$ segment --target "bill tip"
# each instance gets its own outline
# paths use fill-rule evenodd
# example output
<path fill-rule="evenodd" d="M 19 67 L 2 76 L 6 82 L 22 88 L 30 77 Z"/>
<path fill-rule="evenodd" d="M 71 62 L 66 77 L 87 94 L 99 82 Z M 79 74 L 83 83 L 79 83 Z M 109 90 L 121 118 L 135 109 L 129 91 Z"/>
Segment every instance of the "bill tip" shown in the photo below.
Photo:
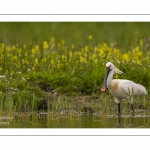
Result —
<path fill-rule="evenodd" d="M 101 88 L 101 92 L 105 92 L 107 90 L 105 88 Z"/>

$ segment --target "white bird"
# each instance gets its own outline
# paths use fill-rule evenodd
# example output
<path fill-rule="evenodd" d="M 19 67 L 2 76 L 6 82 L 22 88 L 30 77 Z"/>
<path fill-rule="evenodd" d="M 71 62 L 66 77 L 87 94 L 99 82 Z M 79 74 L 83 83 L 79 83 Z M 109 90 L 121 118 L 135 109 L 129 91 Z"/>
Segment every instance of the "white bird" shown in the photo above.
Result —
<path fill-rule="evenodd" d="M 133 97 L 137 97 L 142 95 L 146 95 L 147 93 L 146 88 L 142 85 L 136 83 L 132 81 L 124 79 L 113 79 L 113 74 L 115 73 L 120 74 L 124 73 L 123 72 L 116 68 L 114 64 L 110 62 L 109 61 L 106 65 L 106 72 L 105 76 L 101 90 L 101 92 L 105 92 L 107 87 L 109 87 L 108 88 L 110 92 L 114 97 L 115 101 L 118 105 L 118 115 L 120 115 L 120 106 L 121 100 L 125 99 L 128 100 L 131 105 L 131 107 L 134 114 L 133 103 Z"/>

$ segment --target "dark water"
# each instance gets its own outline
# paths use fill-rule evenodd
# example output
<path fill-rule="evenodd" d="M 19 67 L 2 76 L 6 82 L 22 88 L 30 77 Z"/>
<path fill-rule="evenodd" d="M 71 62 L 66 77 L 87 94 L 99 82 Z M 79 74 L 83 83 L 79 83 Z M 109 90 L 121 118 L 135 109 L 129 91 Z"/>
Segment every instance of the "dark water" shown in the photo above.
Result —
<path fill-rule="evenodd" d="M 0 128 L 149 128 L 150 126 L 150 116 L 138 115 L 140 116 L 123 116 L 119 117 L 115 116 L 105 116 L 105 117 L 89 115 L 77 116 L 67 116 L 63 115 L 53 116 L 41 115 L 43 116 L 38 116 L 18 117 L 12 117 L 4 116 L 0 117 Z"/>

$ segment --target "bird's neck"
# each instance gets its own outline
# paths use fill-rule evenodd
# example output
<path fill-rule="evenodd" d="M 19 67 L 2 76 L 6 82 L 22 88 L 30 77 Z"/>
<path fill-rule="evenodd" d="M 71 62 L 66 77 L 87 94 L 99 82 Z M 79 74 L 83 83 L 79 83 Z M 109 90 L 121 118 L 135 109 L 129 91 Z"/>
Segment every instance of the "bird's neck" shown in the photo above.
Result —
<path fill-rule="evenodd" d="M 113 81 L 113 78 L 114 70 L 112 70 L 109 74 L 107 80 L 107 85 L 108 89 L 112 87 L 113 83 L 112 79 Z"/>

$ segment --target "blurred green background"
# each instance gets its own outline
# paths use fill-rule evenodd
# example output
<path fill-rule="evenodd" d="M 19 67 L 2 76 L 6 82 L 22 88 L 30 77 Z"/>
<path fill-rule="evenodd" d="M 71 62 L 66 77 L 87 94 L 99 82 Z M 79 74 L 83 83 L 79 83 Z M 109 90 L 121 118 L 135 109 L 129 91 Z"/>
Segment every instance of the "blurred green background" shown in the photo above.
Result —
<path fill-rule="evenodd" d="M 73 43 L 77 46 L 82 46 L 86 45 L 88 40 L 87 37 L 90 35 L 94 36 L 93 37 L 92 44 L 96 45 L 97 43 L 101 43 L 105 42 L 108 43 L 116 41 L 118 46 L 123 50 L 128 50 L 129 46 L 135 42 L 139 41 L 141 39 L 150 37 L 150 31 L 149 33 L 150 26 L 150 22 L 0 22 L 0 41 L 1 43 L 5 42 L 7 44 L 13 44 L 25 42 L 25 43 L 33 45 L 45 41 L 43 40 L 48 40 L 52 37 L 54 37 L 58 40 L 64 40 L 69 42 L 67 43 Z"/>

